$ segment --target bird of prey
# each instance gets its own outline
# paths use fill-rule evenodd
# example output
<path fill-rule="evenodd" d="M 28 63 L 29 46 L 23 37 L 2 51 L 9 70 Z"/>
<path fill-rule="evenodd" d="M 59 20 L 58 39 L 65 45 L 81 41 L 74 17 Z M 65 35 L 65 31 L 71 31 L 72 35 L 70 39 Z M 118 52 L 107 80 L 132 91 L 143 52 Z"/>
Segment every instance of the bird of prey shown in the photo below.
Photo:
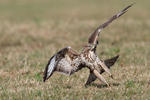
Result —
<path fill-rule="evenodd" d="M 83 48 L 81 52 L 82 53 L 78 53 L 69 46 L 62 49 L 52 56 L 48 62 L 48 63 L 45 69 L 44 74 L 43 80 L 44 82 L 52 76 L 54 72 L 60 72 L 69 75 L 71 75 L 76 72 L 82 69 L 83 68 L 87 67 L 90 71 L 90 73 L 87 81 L 85 84 L 85 85 L 89 85 L 89 84 L 97 79 L 97 78 L 108 86 L 110 85 L 108 83 L 102 75 L 103 72 L 107 72 L 112 78 L 112 75 L 110 71 L 110 67 L 116 62 L 119 56 L 119 55 L 116 56 L 110 59 L 104 60 L 100 60 L 96 53 L 96 49 L 98 44 L 98 38 L 101 31 L 106 27 L 113 21 L 121 16 L 125 13 L 127 12 L 128 8 L 129 8 L 134 4 L 131 4 L 118 13 L 116 14 L 103 24 L 98 27 L 90 36 L 88 40 L 88 44 L 85 46 Z"/>

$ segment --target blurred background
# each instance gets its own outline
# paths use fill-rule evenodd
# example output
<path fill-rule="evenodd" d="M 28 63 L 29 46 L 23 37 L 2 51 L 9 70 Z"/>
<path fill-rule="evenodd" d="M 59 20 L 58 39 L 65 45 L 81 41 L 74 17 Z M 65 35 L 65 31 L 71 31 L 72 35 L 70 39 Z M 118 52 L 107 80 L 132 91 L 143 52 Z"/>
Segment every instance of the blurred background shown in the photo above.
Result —
<path fill-rule="evenodd" d="M 148 99 L 150 95 L 150 90 L 148 87 L 148 82 L 150 79 L 150 67 L 149 69 L 150 61 L 150 35 L 149 31 L 150 27 L 150 0 L 77 0 L 0 0 L 0 100 L 17 99 L 17 100 L 26 99 L 64 99 L 97 99 L 95 100 L 104 99 L 140 99 Z M 74 49 L 80 52 L 83 45 L 87 44 L 87 39 L 94 30 L 101 24 L 108 20 L 112 16 L 117 13 L 125 7 L 134 2 L 137 3 L 132 7 L 131 7 L 127 13 L 115 21 L 105 29 L 102 32 L 99 38 L 100 45 L 98 46 L 97 53 L 101 59 L 109 58 L 119 54 L 120 58 L 113 69 L 111 70 L 115 78 L 115 80 L 110 79 L 106 73 L 104 76 L 108 82 L 112 85 L 112 90 L 111 90 L 98 80 L 86 89 L 84 85 L 89 73 L 87 69 L 80 71 L 70 77 L 62 75 L 56 73 L 45 83 L 42 82 L 43 72 L 49 59 L 52 55 L 63 47 L 70 46 Z"/>

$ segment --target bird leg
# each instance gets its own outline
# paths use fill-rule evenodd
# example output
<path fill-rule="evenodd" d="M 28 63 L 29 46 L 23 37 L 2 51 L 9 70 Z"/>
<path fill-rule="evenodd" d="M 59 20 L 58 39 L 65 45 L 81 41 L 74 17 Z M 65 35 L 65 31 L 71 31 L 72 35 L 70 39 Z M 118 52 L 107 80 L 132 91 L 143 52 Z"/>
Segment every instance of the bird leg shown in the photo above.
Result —
<path fill-rule="evenodd" d="M 104 62 L 99 60 L 98 64 L 102 67 L 105 71 L 106 72 L 109 74 L 112 79 L 113 79 L 113 75 L 111 74 L 110 69 L 106 66 Z"/>
<path fill-rule="evenodd" d="M 107 85 L 108 86 L 110 86 L 105 79 L 97 70 L 93 70 L 93 72 L 97 78 Z"/>
<path fill-rule="evenodd" d="M 104 60 L 105 65 L 110 69 L 115 63 L 119 57 L 119 55 L 116 56 L 109 59 Z M 88 85 L 97 79 L 97 78 L 93 72 L 94 71 L 90 71 L 90 74 L 86 83 L 85 82 L 85 86 Z M 100 70 L 100 74 L 104 73 L 105 71 L 106 70 L 102 69 Z"/>

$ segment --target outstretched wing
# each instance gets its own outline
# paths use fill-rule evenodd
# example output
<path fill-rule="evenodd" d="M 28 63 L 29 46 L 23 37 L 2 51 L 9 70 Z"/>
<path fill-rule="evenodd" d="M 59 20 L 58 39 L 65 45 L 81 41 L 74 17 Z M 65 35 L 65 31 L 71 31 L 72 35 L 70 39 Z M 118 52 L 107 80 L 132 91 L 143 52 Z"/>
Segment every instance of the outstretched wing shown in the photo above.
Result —
<path fill-rule="evenodd" d="M 110 59 L 104 60 L 105 65 L 110 69 L 111 66 L 113 66 L 119 57 L 119 55 L 116 56 Z M 90 72 L 90 74 L 87 81 L 85 85 L 89 85 L 89 84 L 97 79 L 97 78 L 93 72 Z M 103 68 L 100 72 L 101 75 L 104 71 L 105 72 Z"/>
<path fill-rule="evenodd" d="M 127 12 L 127 9 L 131 7 L 133 4 L 130 5 L 123 9 L 123 10 L 112 17 L 106 22 L 98 27 L 91 35 L 89 38 L 88 43 L 91 44 L 97 45 L 98 43 L 98 38 L 99 34 L 102 30 L 103 29 L 109 25 L 112 21 L 118 18 L 122 15 Z"/>
<path fill-rule="evenodd" d="M 62 71 L 64 71 L 70 69 L 71 69 L 71 67 L 68 62 L 72 60 L 73 58 L 74 57 L 78 55 L 76 52 L 71 49 L 71 47 L 67 47 L 65 48 L 64 48 L 58 52 L 53 56 L 51 57 L 45 69 L 44 74 L 43 81 L 45 82 L 53 73 L 56 69 L 58 69 Z M 57 68 L 58 64 L 60 64 L 61 62 L 64 66 L 61 68 Z M 62 60 L 63 58 L 63 62 Z"/>

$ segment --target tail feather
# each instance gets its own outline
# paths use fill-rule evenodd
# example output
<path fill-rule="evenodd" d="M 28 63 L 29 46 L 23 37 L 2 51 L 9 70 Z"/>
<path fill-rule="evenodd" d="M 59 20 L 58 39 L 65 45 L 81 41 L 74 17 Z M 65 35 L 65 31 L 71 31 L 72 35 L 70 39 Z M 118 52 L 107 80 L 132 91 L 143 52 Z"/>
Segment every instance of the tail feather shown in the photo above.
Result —
<path fill-rule="evenodd" d="M 108 68 L 109 68 L 114 65 L 117 60 L 119 57 L 119 55 L 118 55 L 114 57 L 106 60 L 104 62 Z"/>
<path fill-rule="evenodd" d="M 119 57 L 119 55 L 118 55 L 114 57 L 109 59 L 104 60 L 104 62 L 109 69 L 110 69 L 111 66 L 113 66 Z M 100 73 L 101 74 L 104 72 L 106 72 L 102 69 Z"/>

